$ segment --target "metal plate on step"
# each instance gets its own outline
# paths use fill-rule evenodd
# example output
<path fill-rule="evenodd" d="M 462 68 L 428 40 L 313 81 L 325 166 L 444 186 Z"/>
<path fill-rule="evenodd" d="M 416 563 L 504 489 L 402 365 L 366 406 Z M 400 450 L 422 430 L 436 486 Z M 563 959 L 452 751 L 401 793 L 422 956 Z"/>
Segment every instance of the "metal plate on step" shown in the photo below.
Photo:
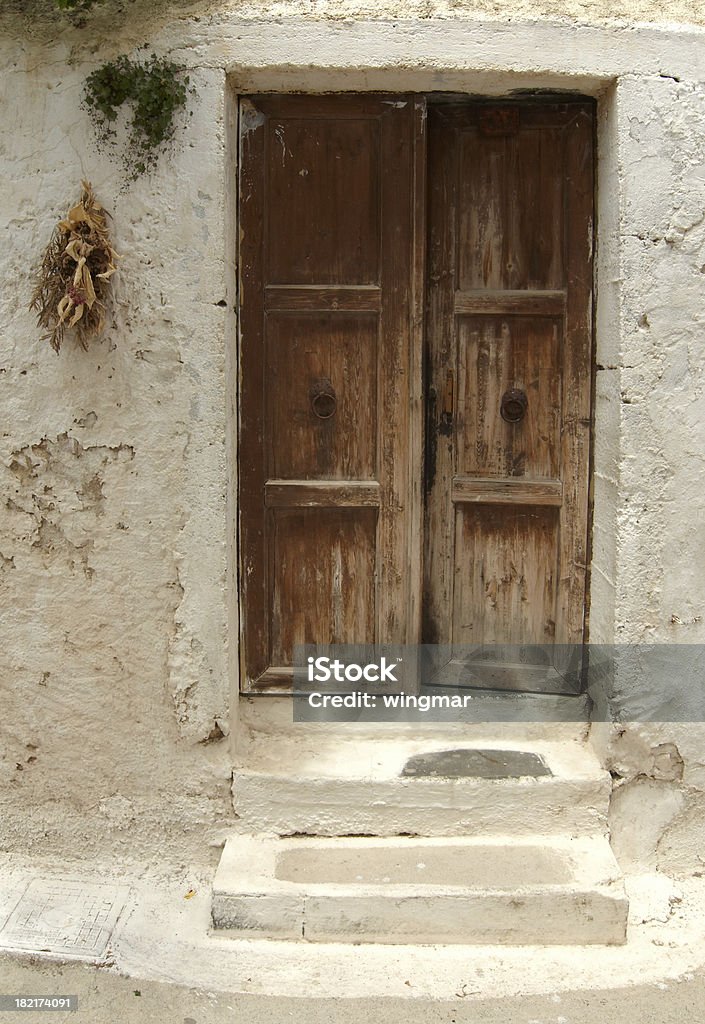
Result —
<path fill-rule="evenodd" d="M 541 756 L 531 751 L 496 749 L 458 748 L 449 750 L 437 751 L 416 755 L 408 759 L 401 773 L 402 776 L 424 777 L 502 779 L 548 776 L 552 773 Z"/>

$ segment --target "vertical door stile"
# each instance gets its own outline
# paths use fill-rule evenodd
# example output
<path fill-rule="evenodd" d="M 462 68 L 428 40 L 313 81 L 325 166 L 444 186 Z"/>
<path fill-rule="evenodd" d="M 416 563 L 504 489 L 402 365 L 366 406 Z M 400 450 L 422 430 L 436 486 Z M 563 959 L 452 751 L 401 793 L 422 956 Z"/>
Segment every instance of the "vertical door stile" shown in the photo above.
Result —
<path fill-rule="evenodd" d="M 575 469 L 564 481 L 559 562 L 559 630 L 568 643 L 580 643 L 583 636 L 588 565 L 588 533 L 585 513 L 589 504 L 589 478 L 592 411 L 591 393 L 592 363 L 592 299 L 594 158 L 594 123 L 590 110 L 577 109 L 567 128 L 565 180 L 566 184 L 566 266 L 567 287 L 565 356 L 563 370 L 563 408 L 562 463 Z"/>
<path fill-rule="evenodd" d="M 410 501 L 408 563 L 408 593 L 409 609 L 407 643 L 414 644 L 421 640 L 422 612 L 424 538 L 424 518 L 423 467 L 425 463 L 424 410 L 424 337 L 426 240 L 427 222 L 426 212 L 427 178 L 427 101 L 425 96 L 417 94 L 414 98 L 414 177 L 411 201 L 413 206 L 413 245 L 411 331 L 410 336 L 411 397 L 410 408 L 411 417 L 407 458 L 410 483 L 409 496 Z"/>
<path fill-rule="evenodd" d="M 452 559 L 454 520 L 451 500 L 454 448 L 452 436 L 453 425 L 443 410 L 448 370 L 455 361 L 453 298 L 455 289 L 455 257 L 457 160 L 453 125 L 435 108 L 428 124 L 429 157 L 427 280 L 428 286 L 425 341 L 426 428 L 425 451 L 425 497 L 423 623 L 422 639 L 426 643 L 449 643 L 452 633 L 453 582 Z"/>
<path fill-rule="evenodd" d="M 408 448 L 412 420 L 410 407 L 412 366 L 411 355 L 413 284 L 414 97 L 406 96 L 387 103 L 387 111 L 381 118 L 381 165 L 387 173 L 382 173 L 381 214 L 381 272 L 382 312 L 379 322 L 379 471 L 382 490 L 378 529 L 378 616 L 377 637 L 379 643 L 399 643 L 408 640 L 409 584 L 408 567 L 409 535 L 411 523 L 409 490 L 411 481 Z"/>
<path fill-rule="evenodd" d="M 263 253 L 264 231 L 264 196 L 260 185 L 265 159 L 265 136 L 262 116 L 249 100 L 241 100 L 239 162 L 240 237 L 238 267 L 240 289 L 239 332 L 239 394 L 239 464 L 238 469 L 241 603 L 245 613 L 241 619 L 241 678 L 260 675 L 266 668 L 265 653 L 269 646 L 269 619 L 266 595 L 267 567 L 267 550 L 262 500 L 265 483 L 265 453 L 261 412 L 265 391 L 264 366 L 264 308 L 261 282 L 264 276 Z"/>

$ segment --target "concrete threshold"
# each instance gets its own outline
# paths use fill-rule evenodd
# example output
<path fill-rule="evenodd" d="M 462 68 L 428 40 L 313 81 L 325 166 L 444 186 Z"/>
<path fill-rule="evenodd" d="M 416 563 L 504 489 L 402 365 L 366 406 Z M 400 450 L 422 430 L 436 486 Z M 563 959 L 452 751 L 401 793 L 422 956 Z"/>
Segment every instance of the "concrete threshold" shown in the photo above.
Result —
<path fill-rule="evenodd" d="M 519 945 L 621 944 L 625 942 L 628 904 L 621 875 L 608 843 L 603 837 L 518 837 L 513 836 L 436 838 L 285 838 L 241 835 L 228 839 L 214 880 L 212 914 L 214 927 L 236 936 L 331 942 L 482 944 Z"/>

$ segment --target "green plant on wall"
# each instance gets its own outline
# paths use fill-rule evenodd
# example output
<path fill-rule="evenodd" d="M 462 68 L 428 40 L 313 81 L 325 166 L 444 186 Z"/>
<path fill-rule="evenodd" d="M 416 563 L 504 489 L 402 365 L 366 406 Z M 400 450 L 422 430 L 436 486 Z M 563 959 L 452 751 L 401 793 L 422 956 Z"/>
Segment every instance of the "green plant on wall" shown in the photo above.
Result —
<path fill-rule="evenodd" d="M 189 78 L 182 67 L 164 58 L 158 58 L 154 54 L 144 63 L 133 61 L 124 55 L 92 72 L 86 80 L 85 102 L 92 114 L 100 143 L 105 144 L 115 141 L 116 135 L 114 127 L 120 107 L 129 102 L 132 111 L 128 126 L 128 141 L 124 159 L 127 176 L 133 180 L 153 166 L 163 145 L 173 137 L 176 128 L 175 116 L 186 104 L 189 91 Z"/>

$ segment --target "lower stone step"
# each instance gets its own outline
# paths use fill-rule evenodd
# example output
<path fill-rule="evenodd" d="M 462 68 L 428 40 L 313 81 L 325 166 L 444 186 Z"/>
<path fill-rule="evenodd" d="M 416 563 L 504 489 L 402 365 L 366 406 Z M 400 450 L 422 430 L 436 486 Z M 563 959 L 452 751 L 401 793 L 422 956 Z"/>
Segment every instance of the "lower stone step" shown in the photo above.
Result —
<path fill-rule="evenodd" d="M 329 942 L 505 944 L 509 945 L 618 944 L 625 943 L 628 903 L 619 869 L 606 838 L 598 837 L 369 838 L 289 838 L 237 835 L 227 840 L 214 881 L 212 924 L 239 937 L 288 939 Z"/>

